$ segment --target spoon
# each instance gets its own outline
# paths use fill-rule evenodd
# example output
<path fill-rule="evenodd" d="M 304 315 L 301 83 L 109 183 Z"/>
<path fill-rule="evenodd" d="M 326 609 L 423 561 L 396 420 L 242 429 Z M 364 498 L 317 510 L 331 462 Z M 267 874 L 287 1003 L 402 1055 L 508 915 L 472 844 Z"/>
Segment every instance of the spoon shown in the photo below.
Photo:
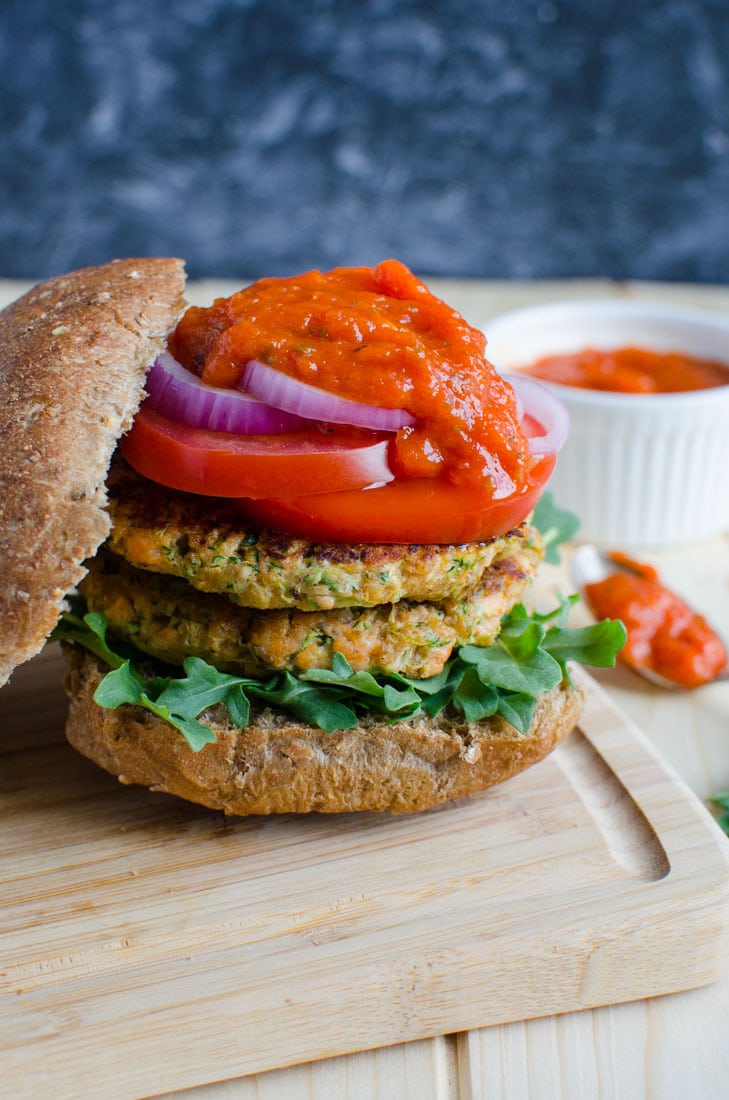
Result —
<path fill-rule="evenodd" d="M 602 581 L 609 575 L 621 571 L 634 576 L 639 575 L 636 570 L 631 569 L 629 565 L 614 561 L 592 544 L 584 544 L 575 551 L 570 563 L 570 578 L 576 589 L 583 597 L 589 607 L 589 601 L 585 592 L 586 586 Z M 675 691 L 686 690 L 686 686 L 659 673 L 653 669 L 624 659 L 623 664 L 637 675 L 662 688 Z M 725 666 L 714 678 L 712 682 L 729 680 L 729 665 Z"/>

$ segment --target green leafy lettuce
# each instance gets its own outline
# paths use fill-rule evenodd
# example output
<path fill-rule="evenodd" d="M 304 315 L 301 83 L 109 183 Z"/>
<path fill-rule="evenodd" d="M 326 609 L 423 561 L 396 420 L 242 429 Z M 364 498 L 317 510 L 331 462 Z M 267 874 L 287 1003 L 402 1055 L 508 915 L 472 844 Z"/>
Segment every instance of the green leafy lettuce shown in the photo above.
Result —
<path fill-rule="evenodd" d="M 723 811 L 716 818 L 717 823 L 728 836 L 729 834 L 729 790 L 717 793 L 708 800 L 719 809 Z"/>
<path fill-rule="evenodd" d="M 572 595 L 549 614 L 528 613 L 520 603 L 504 617 L 498 638 L 490 647 L 461 646 L 438 675 L 424 680 L 412 680 L 396 674 L 354 671 L 342 654 L 334 654 L 331 669 L 315 669 L 295 675 L 280 671 L 263 680 L 220 672 L 201 658 L 186 658 L 182 675 L 159 675 L 148 657 L 126 644 L 108 639 L 106 618 L 99 613 L 64 614 L 51 639 L 86 648 L 110 667 L 93 696 L 99 705 L 110 710 L 129 703 L 153 712 L 177 729 L 195 752 L 216 738 L 210 727 L 198 720 L 209 707 L 225 706 L 232 723 L 243 730 L 248 724 L 252 702 L 277 707 L 328 732 L 355 727 L 362 712 L 376 712 L 390 722 L 423 714 L 433 718 L 446 709 L 460 713 L 470 722 L 499 713 L 523 733 L 528 729 L 540 693 L 552 689 L 568 676 L 568 660 L 600 667 L 611 666 L 626 637 L 620 622 L 603 622 L 583 628 L 569 628 L 564 625 L 570 607 L 577 597 Z"/>
<path fill-rule="evenodd" d="M 579 527 L 579 519 L 575 514 L 556 505 L 552 491 L 546 491 L 541 497 L 532 513 L 532 523 L 540 530 L 545 548 L 545 562 L 557 564 L 560 559 L 558 552 L 558 548 L 561 544 L 575 537 Z"/>

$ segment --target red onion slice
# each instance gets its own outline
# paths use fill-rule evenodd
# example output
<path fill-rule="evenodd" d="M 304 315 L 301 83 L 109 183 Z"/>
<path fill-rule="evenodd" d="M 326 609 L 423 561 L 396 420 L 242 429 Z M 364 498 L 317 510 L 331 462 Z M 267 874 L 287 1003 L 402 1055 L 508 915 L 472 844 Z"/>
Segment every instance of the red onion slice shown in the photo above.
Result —
<path fill-rule="evenodd" d="M 221 432 L 252 435 L 280 434 L 310 426 L 303 418 L 281 410 L 237 390 L 208 386 L 174 359 L 169 353 L 164 352 L 155 361 L 146 379 L 147 405 L 162 416 L 188 426 Z"/>
<path fill-rule="evenodd" d="M 377 430 L 392 431 L 415 424 L 415 419 L 404 409 L 384 409 L 340 397 L 319 388 L 292 378 L 281 372 L 257 360 L 251 360 L 243 371 L 239 384 L 240 389 L 282 410 L 316 421 L 341 424 Z"/>
<path fill-rule="evenodd" d="M 568 434 L 570 423 L 569 413 L 565 405 L 547 387 L 520 374 L 504 374 L 504 378 L 514 389 L 520 411 L 520 419 L 530 418 L 537 423 L 542 430 L 542 435 L 530 436 L 529 441 L 530 451 L 535 457 L 556 453 L 560 450 Z"/>

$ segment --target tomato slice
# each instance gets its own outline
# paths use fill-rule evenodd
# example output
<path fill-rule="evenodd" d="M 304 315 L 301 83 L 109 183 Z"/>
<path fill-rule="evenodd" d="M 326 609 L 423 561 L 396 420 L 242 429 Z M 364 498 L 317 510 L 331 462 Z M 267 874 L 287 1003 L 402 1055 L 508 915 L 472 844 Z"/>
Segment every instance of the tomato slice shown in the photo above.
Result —
<path fill-rule="evenodd" d="M 388 434 L 337 427 L 323 431 L 316 429 L 273 436 L 244 436 L 193 428 L 169 420 L 142 405 L 130 431 L 121 439 L 121 450 L 130 465 L 143 475 L 170 488 L 218 497 L 265 497 L 354 490 L 393 479 L 387 461 Z"/>
<path fill-rule="evenodd" d="M 480 495 L 469 488 L 454 486 L 443 480 L 395 481 L 387 485 L 362 491 L 327 492 L 312 495 L 239 502 L 245 513 L 262 525 L 315 541 L 416 544 L 443 543 L 456 544 L 490 539 L 502 535 L 522 522 L 536 504 L 554 467 L 556 456 L 548 454 L 536 464 L 528 486 L 523 491 L 501 500 L 495 500 L 486 494 Z"/>

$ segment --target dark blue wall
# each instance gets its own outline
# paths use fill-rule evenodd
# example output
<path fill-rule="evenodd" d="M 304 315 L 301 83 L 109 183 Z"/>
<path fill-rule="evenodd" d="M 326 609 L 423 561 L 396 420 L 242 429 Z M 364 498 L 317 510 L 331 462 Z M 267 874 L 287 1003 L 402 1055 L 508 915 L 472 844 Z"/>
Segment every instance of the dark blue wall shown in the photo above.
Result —
<path fill-rule="evenodd" d="M 119 0 L 5 0 L 0 7 L 0 135 L 0 276 L 39 277 L 118 255 L 177 254 L 186 258 L 192 276 L 258 276 L 398 256 L 422 273 L 492 277 L 609 276 L 729 282 L 729 3 L 725 0 L 498 0 L 338 0 Z"/>

